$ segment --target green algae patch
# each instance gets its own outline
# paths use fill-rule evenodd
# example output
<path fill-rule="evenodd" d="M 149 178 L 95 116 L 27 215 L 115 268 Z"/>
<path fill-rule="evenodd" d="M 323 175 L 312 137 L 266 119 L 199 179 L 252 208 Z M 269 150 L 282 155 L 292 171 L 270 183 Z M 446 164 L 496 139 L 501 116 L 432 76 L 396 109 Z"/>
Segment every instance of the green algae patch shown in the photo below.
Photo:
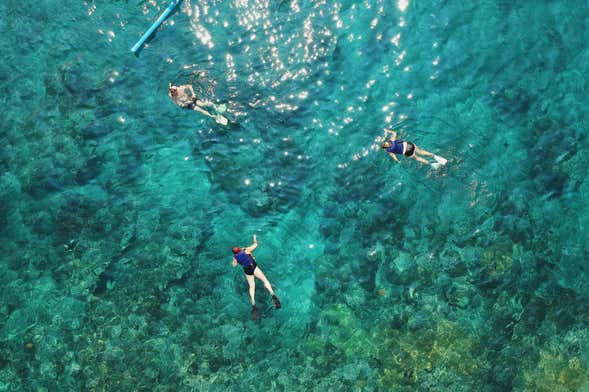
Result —
<path fill-rule="evenodd" d="M 321 320 L 320 325 L 326 323 L 329 327 L 329 334 L 325 337 L 327 341 L 336 347 L 350 357 L 361 355 L 362 356 L 368 358 L 376 347 L 374 342 L 370 339 L 367 332 L 363 329 L 360 321 L 354 314 L 351 308 L 345 304 L 339 303 L 327 307 L 323 313 L 324 318 Z"/>
<path fill-rule="evenodd" d="M 497 278 L 510 269 L 513 263 L 511 256 L 511 244 L 508 240 L 491 245 L 487 250 L 484 251 L 481 259 L 481 263 L 492 278 Z"/>
<path fill-rule="evenodd" d="M 525 391 L 555 392 L 584 391 L 589 390 L 589 372 L 587 367 L 579 357 L 572 357 L 567 359 L 562 353 L 554 352 L 550 350 L 541 350 L 539 354 L 539 359 L 536 368 L 527 370 L 524 373 L 523 378 L 525 382 Z"/>
<path fill-rule="evenodd" d="M 431 330 L 417 331 L 377 330 L 373 336 L 373 340 L 378 342 L 376 357 L 381 366 L 379 373 L 379 380 L 383 388 L 392 388 L 396 385 L 415 386 L 430 382 L 437 377 L 440 382 L 445 382 L 455 376 L 460 381 L 474 376 L 488 366 L 484 360 L 478 356 L 480 343 L 477 339 L 460 328 L 456 323 L 441 319 Z"/>

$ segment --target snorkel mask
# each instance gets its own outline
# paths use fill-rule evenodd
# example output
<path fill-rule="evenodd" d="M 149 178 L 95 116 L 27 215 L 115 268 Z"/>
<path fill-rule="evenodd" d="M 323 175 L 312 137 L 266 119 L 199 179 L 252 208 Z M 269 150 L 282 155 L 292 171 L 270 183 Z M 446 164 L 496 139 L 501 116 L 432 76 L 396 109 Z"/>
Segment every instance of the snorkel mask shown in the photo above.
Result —
<path fill-rule="evenodd" d="M 169 92 L 171 96 L 176 96 L 177 94 L 177 87 L 173 86 L 170 82 L 169 87 Z"/>

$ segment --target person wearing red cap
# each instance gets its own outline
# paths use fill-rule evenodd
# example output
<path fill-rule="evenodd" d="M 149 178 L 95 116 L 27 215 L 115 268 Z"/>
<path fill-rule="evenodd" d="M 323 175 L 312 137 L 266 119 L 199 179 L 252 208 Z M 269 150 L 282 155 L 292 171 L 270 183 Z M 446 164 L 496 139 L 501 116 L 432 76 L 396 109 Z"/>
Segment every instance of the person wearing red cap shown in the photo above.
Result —
<path fill-rule="evenodd" d="M 255 320 L 259 319 L 259 312 L 255 303 L 255 281 L 254 277 L 256 277 L 262 281 L 265 287 L 271 295 L 276 309 L 281 308 L 281 304 L 274 292 L 270 283 L 262 271 L 260 267 L 257 266 L 255 259 L 252 253 L 257 247 L 257 241 L 255 233 L 253 236 L 253 244 L 245 248 L 234 246 L 232 250 L 233 254 L 232 266 L 235 267 L 239 264 L 243 267 L 244 272 L 249 285 L 249 293 L 252 305 L 252 315 Z"/>

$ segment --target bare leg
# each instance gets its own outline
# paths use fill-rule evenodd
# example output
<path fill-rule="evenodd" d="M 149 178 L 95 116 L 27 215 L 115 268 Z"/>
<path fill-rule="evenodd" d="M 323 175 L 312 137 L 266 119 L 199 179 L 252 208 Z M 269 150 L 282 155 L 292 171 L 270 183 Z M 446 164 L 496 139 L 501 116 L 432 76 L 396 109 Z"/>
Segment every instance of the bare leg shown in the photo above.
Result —
<path fill-rule="evenodd" d="M 216 117 L 207 111 L 198 106 L 194 106 L 193 110 L 201 113 L 209 117 L 213 118 Z"/>
<path fill-rule="evenodd" d="M 431 164 L 436 166 L 444 165 L 448 162 L 447 161 L 446 159 L 442 157 L 425 150 L 421 149 L 420 149 L 416 147 L 416 155 L 420 154 L 418 155 L 430 156 L 434 158 L 436 162 L 435 164 L 433 163 Z"/>
<path fill-rule="evenodd" d="M 254 275 L 262 281 L 265 287 L 270 293 L 273 297 L 275 294 L 270 283 L 262 271 L 258 266 L 254 271 Z"/>
<path fill-rule="evenodd" d="M 222 115 L 218 114 L 214 115 L 202 108 L 197 104 L 198 105 L 194 106 L 194 110 L 214 119 L 219 124 L 223 125 L 227 125 L 228 123 L 228 119 Z M 210 106 L 214 107 L 216 111 L 216 108 L 214 104 L 210 103 Z M 202 101 L 196 101 L 201 104 L 204 102 Z"/>
<path fill-rule="evenodd" d="M 248 283 L 249 285 L 249 293 L 252 305 L 255 305 L 255 280 L 253 275 L 245 275 Z"/>
<path fill-rule="evenodd" d="M 423 149 L 421 149 L 416 146 L 415 147 L 415 153 L 421 155 L 430 156 L 434 156 L 434 154 L 430 152 Z"/>
<path fill-rule="evenodd" d="M 215 105 L 214 103 L 207 100 L 203 100 L 197 99 L 196 104 L 197 105 L 201 107 L 215 107 Z"/>
<path fill-rule="evenodd" d="M 430 164 L 428 163 L 430 162 L 425 159 L 420 157 L 415 154 L 415 155 L 411 156 L 419 162 L 421 163 L 428 164 Z"/>

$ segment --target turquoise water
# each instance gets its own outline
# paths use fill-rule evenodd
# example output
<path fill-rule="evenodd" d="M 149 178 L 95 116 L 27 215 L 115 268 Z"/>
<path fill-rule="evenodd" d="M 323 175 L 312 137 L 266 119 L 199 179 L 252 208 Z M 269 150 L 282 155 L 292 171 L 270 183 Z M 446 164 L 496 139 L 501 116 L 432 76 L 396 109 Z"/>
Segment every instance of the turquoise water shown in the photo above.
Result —
<path fill-rule="evenodd" d="M 4 107 L 0 119 L 0 391 L 239 391 L 243 390 L 298 391 L 589 391 L 589 286 L 587 279 L 589 207 L 587 170 L 589 2 L 583 1 L 389 1 L 221 0 L 184 1 L 136 58 L 129 49 L 168 3 L 164 1 L 5 1 L 0 4 L 0 89 Z M 257 260 L 282 300 L 283 308 L 277 311 L 259 281 L 256 299 L 263 318 L 252 322 L 244 272 L 231 268 L 231 246 L 250 246 L 252 233 L 258 236 Z M 395 127 L 402 137 L 450 160 L 440 171 L 405 158 L 399 165 L 377 149 L 383 127 Z M 231 125 L 223 127 L 197 113 L 176 108 L 167 97 L 168 83 L 192 83 L 202 96 L 227 106 Z"/>

